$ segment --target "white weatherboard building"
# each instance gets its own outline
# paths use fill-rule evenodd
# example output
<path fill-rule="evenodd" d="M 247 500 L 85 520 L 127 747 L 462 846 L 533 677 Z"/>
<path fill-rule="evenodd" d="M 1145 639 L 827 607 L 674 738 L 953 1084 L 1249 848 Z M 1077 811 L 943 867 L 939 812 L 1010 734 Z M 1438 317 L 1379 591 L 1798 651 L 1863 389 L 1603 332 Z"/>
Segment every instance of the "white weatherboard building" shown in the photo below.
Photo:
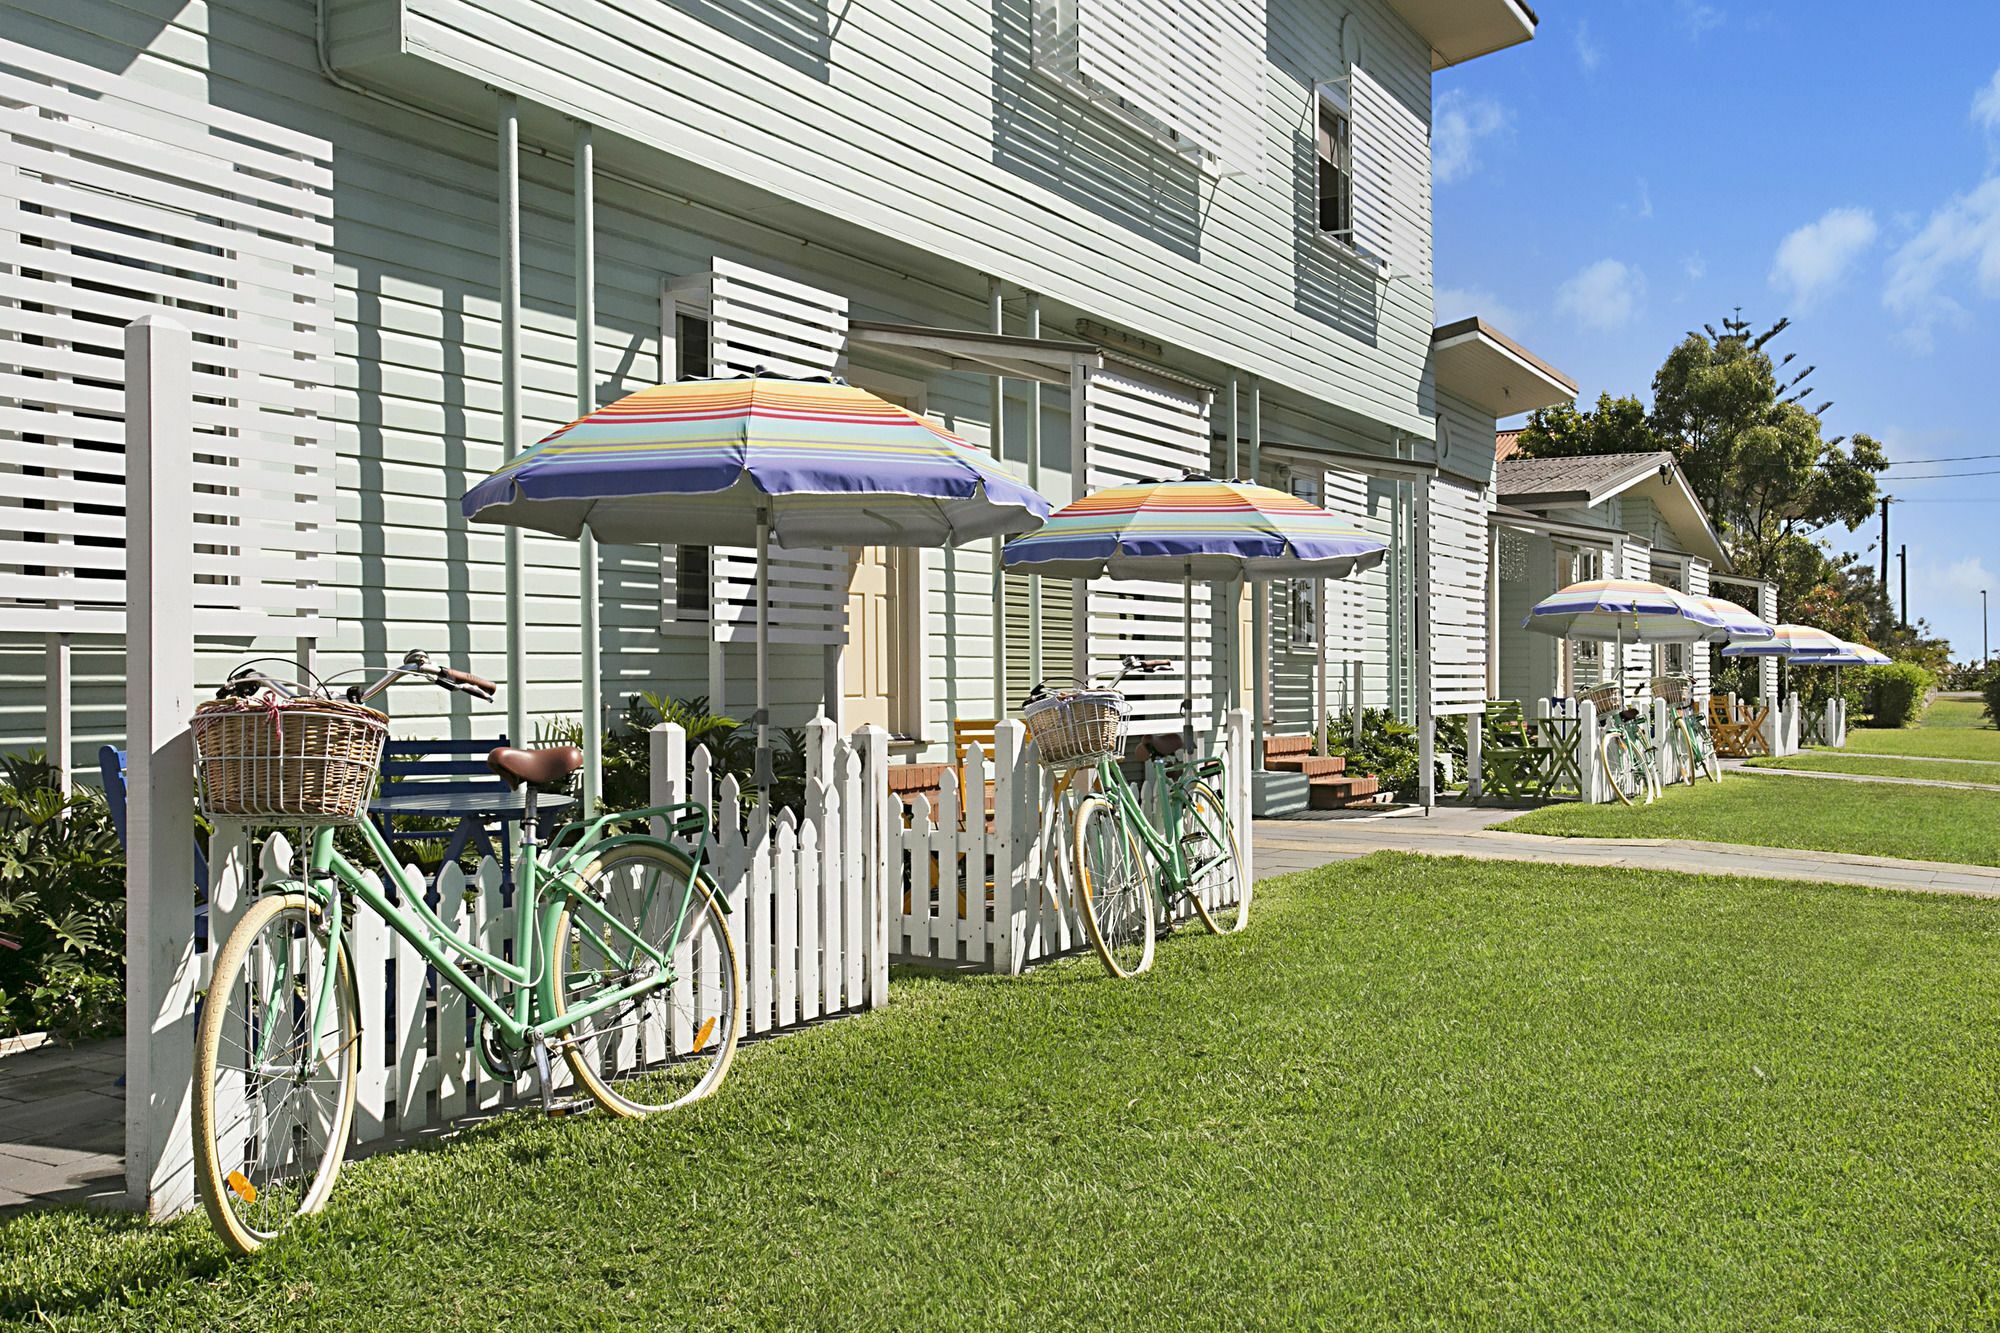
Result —
<path fill-rule="evenodd" d="M 470 482 L 589 405 L 680 374 L 768 369 L 843 375 L 993 448 L 1055 501 L 1110 482 L 1209 468 L 1311 493 L 1389 539 L 1392 558 L 1354 584 L 1273 589 L 1240 602 L 1244 671 L 1224 676 L 1231 587 L 1203 588 L 1193 685 L 1204 717 L 1239 692 L 1271 726 L 1297 728 L 1358 699 L 1421 720 L 1486 697 L 1493 420 L 1572 394 L 1573 386 L 1478 321 L 1433 327 L 1429 144 L 1432 71 L 1531 39 L 1537 20 L 1518 0 L 937 0 L 847 5 L 801 0 L 5 0 L 0 36 L 0 735 L 9 748 L 53 743 L 76 769 L 124 735 L 122 326 L 163 307 L 195 331 L 201 588 L 187 619 L 210 677 L 251 651 L 310 652 L 324 671 L 421 647 L 504 682 L 501 706 L 409 689 L 393 700 L 402 735 L 531 738 L 538 720 L 586 709 L 588 608 L 597 607 L 604 712 L 645 689 L 749 709 L 748 563 L 743 552 L 679 546 L 600 548 L 584 570 L 577 544 L 465 524 L 457 501 Z M 787 552 L 776 597 L 775 722 L 882 722 L 908 757 L 939 757 L 951 720 L 1009 713 L 1033 679 L 1101 669 L 1127 650 L 1180 658 L 1179 587 L 1001 581 L 989 542 L 957 551 Z M 1146 681 L 1140 725 L 1174 728 L 1181 678 Z"/>

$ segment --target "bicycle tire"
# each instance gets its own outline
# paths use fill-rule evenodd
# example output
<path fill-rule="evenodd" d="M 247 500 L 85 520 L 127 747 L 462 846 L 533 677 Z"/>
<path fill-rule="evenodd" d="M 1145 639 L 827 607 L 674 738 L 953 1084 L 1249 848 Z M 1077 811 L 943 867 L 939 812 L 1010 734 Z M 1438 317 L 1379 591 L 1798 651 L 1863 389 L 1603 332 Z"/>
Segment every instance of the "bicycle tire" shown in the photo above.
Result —
<path fill-rule="evenodd" d="M 1186 790 L 1183 806 L 1183 819 L 1192 817 L 1200 827 L 1192 835 L 1218 845 L 1206 853 L 1217 858 L 1208 875 L 1194 877 L 1208 881 L 1191 883 L 1187 892 L 1198 918 L 1211 933 L 1221 935 L 1237 933 L 1247 927 L 1254 887 L 1243 873 L 1240 848 L 1225 802 L 1205 781 L 1194 781 Z"/>
<path fill-rule="evenodd" d="M 1101 794 L 1091 794 L 1078 804 L 1073 826 L 1076 903 L 1095 953 L 1113 977 L 1127 978 L 1144 974 L 1154 961 L 1157 928 L 1154 894 L 1138 839 L 1126 822 L 1119 807 Z"/>
<path fill-rule="evenodd" d="M 197 1031 L 191 1112 L 196 1188 L 209 1219 L 226 1246 L 240 1255 L 252 1255 L 293 1221 L 323 1209 L 344 1161 L 354 1119 L 359 1032 L 359 1003 L 353 965 L 344 940 L 324 942 L 320 905 L 303 892 L 257 897 L 230 932 L 216 956 Z M 322 1052 L 309 1066 L 333 1075 L 332 1099 L 308 1098 L 328 1114 L 319 1146 L 311 1149 L 303 1121 L 286 1119 L 299 1090 L 311 1082 L 306 1051 Z M 332 955 L 335 974 L 331 1014 L 338 1020 L 328 1035 L 298 1033 L 299 1020 L 318 1013 L 310 963 L 316 951 Z M 271 1052 L 263 1047 L 286 1026 L 307 1041 L 290 1077 L 273 1077 Z M 282 969 L 272 951 L 257 948 L 274 922 L 281 922 Z M 287 992 L 285 1004 L 272 1006 L 270 993 L 257 996 L 258 976 Z M 243 1057 L 243 1068 L 223 1063 L 224 1047 L 234 1034 Z M 294 956 L 305 959 L 303 987 L 287 979 Z M 293 1087 L 272 1100 L 264 1093 L 289 1081 Z M 270 1162 L 265 1160 L 279 1141 L 287 1141 Z"/>
<path fill-rule="evenodd" d="M 681 978 L 588 1017 L 557 1037 L 574 1078 L 603 1110 L 621 1118 L 638 1118 L 678 1108 L 711 1095 L 726 1076 L 741 1037 L 744 1007 L 744 968 L 714 886 L 695 872 L 688 855 L 669 845 L 627 844 L 590 863 L 578 876 L 580 891 L 675 961 Z M 626 986 L 649 963 L 626 946 L 623 958 L 614 951 L 624 942 L 577 926 L 577 916 L 566 903 L 551 938 L 550 958 L 563 966 L 562 980 L 553 989 L 555 1018 L 600 988 Z M 682 913 L 675 896 L 659 889 L 682 884 L 694 898 Z M 668 948 L 668 937 L 678 919 L 681 932 Z"/>
<path fill-rule="evenodd" d="M 1607 783 L 1621 804 L 1631 806 L 1642 780 L 1632 754 L 1632 742 L 1621 732 L 1613 732 L 1603 738 L 1600 744 L 1600 764 Z"/>

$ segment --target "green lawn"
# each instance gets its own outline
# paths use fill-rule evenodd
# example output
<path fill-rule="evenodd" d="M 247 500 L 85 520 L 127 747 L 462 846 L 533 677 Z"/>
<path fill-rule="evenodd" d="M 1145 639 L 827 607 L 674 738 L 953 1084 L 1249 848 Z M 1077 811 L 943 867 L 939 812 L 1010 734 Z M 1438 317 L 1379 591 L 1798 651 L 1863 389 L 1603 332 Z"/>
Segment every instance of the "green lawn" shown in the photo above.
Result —
<path fill-rule="evenodd" d="M 1986 721 L 1980 702 L 1941 699 L 1933 703 L 1918 726 L 1901 729 L 1850 728 L 1846 750 L 1853 753 L 1901 756 L 1924 756 L 1960 760 L 2000 761 L 2000 731 Z"/>
<path fill-rule="evenodd" d="M 1498 826 L 1509 831 L 1573 837 L 1672 838 L 2000 866 L 2000 793 L 1855 782 L 1842 782 L 1734 774 L 1720 782 L 1670 788 L 1651 806 L 1556 804 L 1532 811 Z"/>
<path fill-rule="evenodd" d="M 1170 940 L 1151 978 L 1114 984 L 1085 958 L 1014 980 L 897 979 L 888 1010 L 749 1049 L 720 1097 L 692 1113 L 641 1124 L 510 1116 L 432 1150 L 371 1159 L 351 1170 L 327 1215 L 248 1264 L 227 1264 L 198 1221 L 158 1230 L 102 1214 L 52 1213 L 0 1224 L 0 1311 L 66 1325 L 217 1327 L 1029 1327 L 1526 1326 L 1549 1327 L 1965 1327 L 2000 1321 L 2000 1140 L 1993 1132 L 1996 1009 L 2000 1009 L 2000 903 L 1784 883 L 1380 856 L 1269 884 L 1246 936 Z"/>
<path fill-rule="evenodd" d="M 1905 758 L 1888 758 L 1845 753 L 1839 750 L 1811 750 L 1799 754 L 1780 758 L 1763 757 L 1748 761 L 1751 767 L 1828 772 L 1985 784 L 2000 790 L 2000 761 L 1959 761 L 1915 757 Z"/>

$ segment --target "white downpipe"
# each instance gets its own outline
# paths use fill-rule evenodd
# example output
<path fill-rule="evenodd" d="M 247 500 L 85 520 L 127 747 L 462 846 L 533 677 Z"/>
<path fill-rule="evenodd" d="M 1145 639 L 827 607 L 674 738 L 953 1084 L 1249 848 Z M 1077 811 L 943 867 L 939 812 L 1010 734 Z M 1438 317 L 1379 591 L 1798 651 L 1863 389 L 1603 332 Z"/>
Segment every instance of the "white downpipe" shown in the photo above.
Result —
<path fill-rule="evenodd" d="M 581 417 L 595 410 L 594 332 L 596 319 L 594 227 L 594 149 L 590 124 L 577 122 L 574 154 L 576 359 L 576 414 Z M 586 758 L 582 789 L 584 818 L 594 817 L 601 799 L 603 724 L 601 695 L 600 572 L 595 537 L 587 526 L 579 537 L 579 594 L 580 602 L 582 743 Z"/>
<path fill-rule="evenodd" d="M 1184 594 L 1183 655 L 1184 696 L 1183 705 L 1183 752 L 1192 756 L 1194 741 L 1194 710 L 1193 610 L 1192 605 L 1193 583 L 1192 564 L 1184 564 L 1183 590 Z"/>
<path fill-rule="evenodd" d="M 769 547 L 770 535 L 768 510 L 760 508 L 757 514 L 757 622 L 755 642 L 755 672 L 757 744 L 754 779 L 767 806 L 774 779 L 774 764 L 769 742 L 768 706 L 769 581 Z"/>
<path fill-rule="evenodd" d="M 1026 460 L 1026 482 L 1031 490 L 1039 491 L 1041 464 L 1041 418 L 1042 398 L 1040 381 L 1030 380 L 1027 384 L 1025 428 Z M 1042 589 L 1040 577 L 1031 577 L 1028 581 L 1029 645 L 1030 679 L 1039 678 L 1042 672 L 1044 631 L 1042 609 Z M 1032 338 L 1041 337 L 1041 299 L 1038 293 L 1026 292 L 1027 335 Z M 1077 479 L 1073 487 L 1079 494 L 1083 479 Z"/>
<path fill-rule="evenodd" d="M 995 537 L 992 544 L 992 655 L 994 718 L 1006 717 L 1006 649 L 1007 627 L 1005 573 L 1002 557 L 1003 538 Z M 996 462 L 1005 462 L 1004 425 L 1005 380 L 995 373 L 990 380 L 991 449 Z M 1004 304 L 1002 287 L 998 277 L 987 278 L 989 331 L 996 335 L 1004 335 Z M 946 549 L 946 559 L 950 560 L 950 548 Z"/>
<path fill-rule="evenodd" d="M 1261 771 L 1264 763 L 1265 731 L 1268 700 L 1268 583 L 1262 579 L 1252 582 L 1252 667 L 1254 679 L 1250 762 L 1254 771 Z M 1250 391 L 1248 460 L 1248 480 L 1255 484 L 1261 484 L 1261 381 L 1253 379 Z"/>
<path fill-rule="evenodd" d="M 518 101 L 513 94 L 503 93 L 499 97 L 498 160 L 500 225 L 502 234 L 501 315 L 501 423 L 504 461 L 512 462 L 518 454 L 521 410 L 520 346 L 521 263 Z M 521 528 L 510 524 L 504 532 L 508 740 L 517 747 L 527 743 L 525 606 Z"/>

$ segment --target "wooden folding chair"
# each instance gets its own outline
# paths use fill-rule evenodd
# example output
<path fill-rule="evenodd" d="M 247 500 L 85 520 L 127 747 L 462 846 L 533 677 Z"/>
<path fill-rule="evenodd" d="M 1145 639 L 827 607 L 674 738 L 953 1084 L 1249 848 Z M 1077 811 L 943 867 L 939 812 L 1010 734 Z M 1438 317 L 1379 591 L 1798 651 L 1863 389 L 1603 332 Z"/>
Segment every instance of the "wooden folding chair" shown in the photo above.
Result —
<path fill-rule="evenodd" d="M 1537 743 L 1529 736 L 1521 703 L 1513 700 L 1488 700 L 1485 705 L 1481 751 L 1483 764 L 1488 770 L 1487 785 L 1497 795 L 1514 798 L 1539 797 L 1547 794 L 1549 749 Z"/>
<path fill-rule="evenodd" d="M 1744 758 L 1759 752 L 1755 747 L 1762 744 L 1761 734 L 1752 732 L 1748 723 L 1732 713 L 1728 696 L 1721 694 L 1710 694 L 1707 711 L 1710 733 L 1718 755 L 1723 757 Z"/>

